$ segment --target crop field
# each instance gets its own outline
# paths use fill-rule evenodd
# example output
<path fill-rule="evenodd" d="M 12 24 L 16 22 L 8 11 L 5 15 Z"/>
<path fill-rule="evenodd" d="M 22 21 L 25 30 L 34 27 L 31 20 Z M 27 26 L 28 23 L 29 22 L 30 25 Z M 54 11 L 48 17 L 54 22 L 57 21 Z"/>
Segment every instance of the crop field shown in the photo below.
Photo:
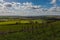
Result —
<path fill-rule="evenodd" d="M 60 21 L 56 21 L 46 20 L 36 19 L 38 20 L 30 20 L 26 19 L 28 20 L 9 20 L 0 22 L 0 40 L 60 40 Z"/>
<path fill-rule="evenodd" d="M 30 22 L 35 23 L 37 21 L 39 23 L 43 23 L 41 22 L 45 20 L 6 20 L 8 21 L 3 21 L 1 22 L 0 20 L 0 25 L 4 25 L 11 24 L 22 23 L 32 23 Z"/>

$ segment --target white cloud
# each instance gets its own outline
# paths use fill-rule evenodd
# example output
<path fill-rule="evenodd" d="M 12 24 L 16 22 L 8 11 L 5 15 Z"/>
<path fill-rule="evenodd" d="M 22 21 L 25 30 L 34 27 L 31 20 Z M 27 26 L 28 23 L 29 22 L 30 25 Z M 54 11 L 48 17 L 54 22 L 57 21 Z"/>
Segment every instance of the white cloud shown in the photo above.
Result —
<path fill-rule="evenodd" d="M 55 4 L 56 2 L 56 0 L 52 0 L 51 4 Z"/>
<path fill-rule="evenodd" d="M 33 5 L 33 4 L 28 2 L 24 3 L 18 3 L 14 2 L 10 3 L 11 2 L 0 1 L 1 2 L 0 5 L 0 15 L 10 15 L 23 16 L 34 16 L 47 15 L 60 15 L 60 10 L 59 12 L 60 8 L 59 6 L 55 7 L 57 6 L 54 6 L 48 9 L 46 8 L 42 8 L 42 6 L 40 5 Z M 50 3 L 54 4 L 56 1 L 57 0 L 54 0 Z"/>
<path fill-rule="evenodd" d="M 0 0 L 0 2 L 5 2 L 2 0 Z"/>

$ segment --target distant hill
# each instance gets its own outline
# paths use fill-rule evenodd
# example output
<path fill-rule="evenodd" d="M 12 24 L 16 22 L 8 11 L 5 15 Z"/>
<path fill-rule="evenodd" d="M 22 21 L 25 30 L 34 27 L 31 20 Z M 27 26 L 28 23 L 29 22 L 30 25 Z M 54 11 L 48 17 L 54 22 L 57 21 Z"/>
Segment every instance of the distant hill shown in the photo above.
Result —
<path fill-rule="evenodd" d="M 60 16 L 56 16 L 50 15 L 52 16 L 48 15 L 46 16 L 0 16 L 0 19 L 40 19 L 51 20 L 60 20 Z"/>

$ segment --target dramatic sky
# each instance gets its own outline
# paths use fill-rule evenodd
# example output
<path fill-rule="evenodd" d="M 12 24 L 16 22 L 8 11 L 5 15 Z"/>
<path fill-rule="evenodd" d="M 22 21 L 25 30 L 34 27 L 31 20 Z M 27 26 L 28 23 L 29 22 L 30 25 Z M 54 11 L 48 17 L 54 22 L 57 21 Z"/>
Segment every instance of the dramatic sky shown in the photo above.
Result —
<path fill-rule="evenodd" d="M 60 15 L 60 0 L 0 0 L 0 15 L 9 15 L 7 16 L 11 15 L 15 16 L 13 15 L 20 16 L 34 16 L 47 15 Z"/>

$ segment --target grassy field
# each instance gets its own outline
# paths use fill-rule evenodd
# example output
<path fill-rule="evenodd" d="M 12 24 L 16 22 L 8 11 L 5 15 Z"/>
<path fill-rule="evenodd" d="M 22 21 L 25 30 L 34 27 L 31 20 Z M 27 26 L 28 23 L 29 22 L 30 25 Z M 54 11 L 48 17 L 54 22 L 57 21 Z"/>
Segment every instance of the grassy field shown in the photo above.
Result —
<path fill-rule="evenodd" d="M 11 24 L 22 23 L 36 23 L 34 22 L 43 23 L 41 22 L 45 20 L 8 20 L 6 21 L 0 21 L 0 25 L 4 25 Z"/>
<path fill-rule="evenodd" d="M 9 21 L 1 22 L 0 23 L 0 40 L 60 40 L 60 21 L 53 22 L 49 21 L 49 22 L 45 20 L 16 20 L 18 21 L 14 20 L 15 21 L 11 20 L 13 21 L 10 20 Z"/>

